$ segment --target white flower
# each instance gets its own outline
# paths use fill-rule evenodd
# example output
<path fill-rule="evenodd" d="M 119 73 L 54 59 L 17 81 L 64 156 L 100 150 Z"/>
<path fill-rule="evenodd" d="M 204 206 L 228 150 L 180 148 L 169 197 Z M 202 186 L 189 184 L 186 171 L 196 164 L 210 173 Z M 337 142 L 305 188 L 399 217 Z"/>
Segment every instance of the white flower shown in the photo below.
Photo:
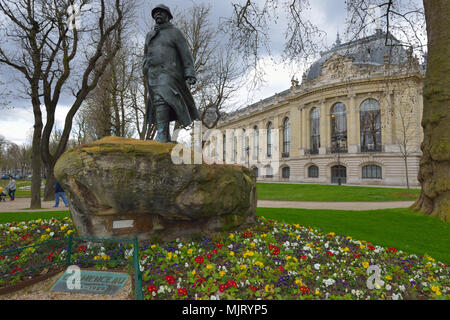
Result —
<path fill-rule="evenodd" d="M 385 287 L 387 291 L 390 291 L 392 288 L 388 283 Z"/>
<path fill-rule="evenodd" d="M 395 292 L 392 296 L 392 300 L 397 300 L 402 299 L 402 295 L 400 294 L 395 294 Z"/>
<path fill-rule="evenodd" d="M 52 232 L 49 234 L 52 238 L 54 236 L 54 232 Z"/>
<path fill-rule="evenodd" d="M 404 285 L 400 285 L 399 288 L 401 291 L 405 291 L 406 289 Z"/>
<path fill-rule="evenodd" d="M 314 268 L 317 270 L 321 269 L 320 268 L 320 263 L 319 265 L 318 263 L 314 265 Z"/>
<path fill-rule="evenodd" d="M 335 282 L 335 280 L 333 279 L 328 279 L 323 281 L 324 283 L 327 287 L 334 284 Z"/>

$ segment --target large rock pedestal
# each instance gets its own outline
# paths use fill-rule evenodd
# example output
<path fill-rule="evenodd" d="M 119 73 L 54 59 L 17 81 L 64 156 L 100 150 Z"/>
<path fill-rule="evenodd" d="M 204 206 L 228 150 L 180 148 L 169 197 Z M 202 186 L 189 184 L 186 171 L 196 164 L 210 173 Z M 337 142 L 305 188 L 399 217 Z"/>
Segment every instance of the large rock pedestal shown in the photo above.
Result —
<path fill-rule="evenodd" d="M 175 144 L 113 137 L 108 137 L 96 142 L 78 147 L 63 154 L 55 165 L 55 176 L 66 192 L 73 221 L 81 236 L 109 237 L 171 240 L 177 238 L 188 238 L 193 235 L 201 234 L 209 236 L 222 231 L 228 231 L 249 226 L 253 222 L 256 205 L 256 179 L 252 171 L 244 167 L 231 165 L 175 165 L 171 159 L 171 151 Z"/>

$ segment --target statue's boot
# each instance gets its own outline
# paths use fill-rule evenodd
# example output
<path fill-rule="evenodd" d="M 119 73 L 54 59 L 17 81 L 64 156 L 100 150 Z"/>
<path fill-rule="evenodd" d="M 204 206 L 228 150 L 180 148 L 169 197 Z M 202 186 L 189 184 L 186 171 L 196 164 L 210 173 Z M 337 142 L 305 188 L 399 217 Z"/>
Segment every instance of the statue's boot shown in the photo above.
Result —
<path fill-rule="evenodd" d="M 170 108 L 167 104 L 156 105 L 156 113 L 157 131 L 157 135 L 155 139 L 155 141 L 164 142 L 170 142 L 169 119 L 170 121 L 169 114 Z"/>

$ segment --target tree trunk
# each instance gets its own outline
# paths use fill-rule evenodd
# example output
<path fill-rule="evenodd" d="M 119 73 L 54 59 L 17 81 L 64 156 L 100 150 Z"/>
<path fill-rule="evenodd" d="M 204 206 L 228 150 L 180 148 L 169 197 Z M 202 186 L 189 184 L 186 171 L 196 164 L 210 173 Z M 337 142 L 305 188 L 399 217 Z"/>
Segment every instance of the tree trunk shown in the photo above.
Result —
<path fill-rule="evenodd" d="M 44 201 L 51 201 L 55 200 L 55 189 L 56 179 L 53 172 L 54 168 L 54 163 L 47 168 L 46 169 L 47 176 L 46 179 L 46 184 L 44 190 Z"/>
<path fill-rule="evenodd" d="M 31 198 L 30 209 L 41 209 L 41 199 L 40 195 L 41 185 L 41 149 L 40 147 L 41 143 L 41 139 L 42 121 L 39 114 L 35 114 L 35 122 L 33 135 L 32 150 L 32 171 L 31 194 Z M 40 109 L 39 105 L 37 108 Z"/>
<path fill-rule="evenodd" d="M 424 85 L 424 105 L 422 125 L 424 129 L 424 140 L 421 147 L 423 152 L 418 178 L 422 186 L 422 191 L 419 199 L 411 208 L 422 213 L 438 217 L 444 221 L 450 221 L 450 132 L 449 128 L 450 116 L 450 0 L 423 0 L 427 25 L 428 47 L 428 53 L 427 70 Z"/>
<path fill-rule="evenodd" d="M 408 168 L 407 156 L 404 157 L 405 167 L 406 177 L 407 191 L 408 195 L 410 192 L 409 175 Z"/>

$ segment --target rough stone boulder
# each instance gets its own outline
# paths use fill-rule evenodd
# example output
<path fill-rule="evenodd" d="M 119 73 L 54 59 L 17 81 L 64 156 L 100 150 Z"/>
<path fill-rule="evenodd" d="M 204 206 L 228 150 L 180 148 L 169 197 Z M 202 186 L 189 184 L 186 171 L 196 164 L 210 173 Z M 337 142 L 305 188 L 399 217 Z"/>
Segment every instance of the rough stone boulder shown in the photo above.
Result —
<path fill-rule="evenodd" d="M 256 178 L 252 171 L 244 167 L 232 165 L 175 165 L 171 159 L 171 151 L 176 144 L 112 137 L 108 137 L 98 141 L 72 149 L 61 156 L 55 167 L 54 174 L 66 192 L 70 207 L 71 216 L 77 229 L 82 236 L 106 237 L 137 237 L 142 240 L 156 238 L 167 240 L 201 234 L 209 236 L 217 232 L 246 227 L 252 223 L 256 206 Z"/>

